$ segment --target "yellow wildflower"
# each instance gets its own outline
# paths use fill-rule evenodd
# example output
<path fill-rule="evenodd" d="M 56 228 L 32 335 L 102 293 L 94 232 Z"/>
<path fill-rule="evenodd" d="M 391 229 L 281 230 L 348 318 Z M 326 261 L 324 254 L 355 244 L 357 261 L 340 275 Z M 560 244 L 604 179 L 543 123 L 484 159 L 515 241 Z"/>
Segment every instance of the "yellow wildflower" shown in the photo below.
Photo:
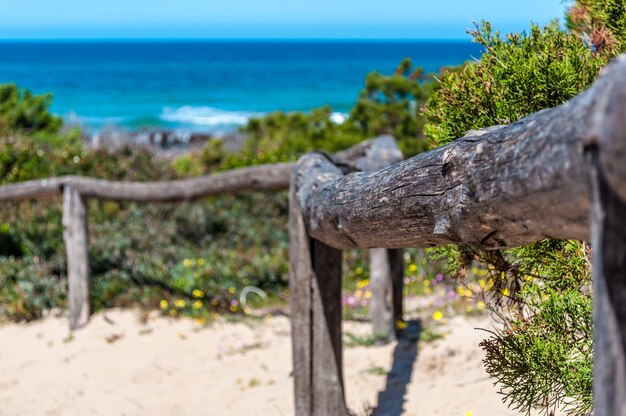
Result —
<path fill-rule="evenodd" d="M 369 299 L 372 298 L 372 292 L 368 290 L 367 289 L 364 293 L 364 295 L 365 299 Z"/>
<path fill-rule="evenodd" d="M 203 305 L 201 301 L 200 300 L 196 300 L 192 305 L 193 309 L 198 309 L 202 308 Z"/>
<path fill-rule="evenodd" d="M 440 311 L 435 311 L 432 316 L 435 321 L 440 321 L 443 317 L 443 313 Z"/>
<path fill-rule="evenodd" d="M 183 265 L 185 268 L 189 268 L 190 267 L 192 263 L 190 259 L 186 258 L 183 261 Z"/>
<path fill-rule="evenodd" d="M 197 264 L 201 266 L 205 264 L 205 260 L 202 258 L 198 258 L 196 261 Z"/>
<path fill-rule="evenodd" d="M 473 416 L 473 412 L 469 411 L 465 413 L 465 416 Z"/>
<path fill-rule="evenodd" d="M 427 279 L 423 281 L 424 286 L 430 286 L 431 283 L 430 280 Z"/>
<path fill-rule="evenodd" d="M 169 304 L 167 300 L 163 299 L 160 302 L 160 308 L 164 310 L 166 310 L 168 308 Z"/>
<path fill-rule="evenodd" d="M 186 305 L 186 301 L 182 299 L 179 299 L 175 301 L 174 304 L 177 308 L 184 308 Z"/>
<path fill-rule="evenodd" d="M 361 289 L 369 285 L 369 280 L 367 279 L 365 279 L 358 282 L 357 283 L 356 287 L 360 289 Z"/>
<path fill-rule="evenodd" d="M 362 274 L 363 272 L 363 268 L 359 267 L 356 267 L 355 269 L 355 273 L 358 274 Z"/>
<path fill-rule="evenodd" d="M 171 316 L 175 316 L 177 315 L 177 311 L 174 309 L 170 309 L 169 314 Z"/>
<path fill-rule="evenodd" d="M 485 309 L 485 303 L 482 301 L 478 301 L 476 305 L 479 310 L 481 310 L 481 311 Z"/>
<path fill-rule="evenodd" d="M 406 328 L 408 325 L 405 321 L 399 320 L 397 320 L 395 324 L 396 329 L 397 329 L 401 330 Z"/>
<path fill-rule="evenodd" d="M 502 291 L 502 294 L 505 296 L 509 296 L 509 292 L 508 288 L 504 288 Z"/>
<path fill-rule="evenodd" d="M 486 283 L 484 279 L 480 279 L 478 283 L 479 283 L 480 288 L 483 289 L 486 287 Z"/>
<path fill-rule="evenodd" d="M 204 296 L 204 292 L 198 289 L 194 289 L 192 292 L 193 297 L 199 298 L 203 298 Z"/>
<path fill-rule="evenodd" d="M 206 319 L 203 317 L 199 317 L 201 318 L 196 319 L 196 323 L 200 325 L 204 325 L 206 323 Z"/>
<path fill-rule="evenodd" d="M 230 307 L 229 305 L 229 309 L 231 312 L 235 312 L 237 311 L 237 307 L 233 305 L 231 305 Z"/>
<path fill-rule="evenodd" d="M 235 294 L 236 290 L 236 288 L 234 287 L 229 287 L 228 292 L 231 294 Z"/>
<path fill-rule="evenodd" d="M 409 272 L 412 272 L 413 273 L 417 271 L 417 268 L 416 264 L 410 264 L 408 267 Z"/>
<path fill-rule="evenodd" d="M 361 296 L 362 298 L 362 292 L 363 294 L 362 290 L 358 289 L 357 289 L 354 294 L 355 296 L 360 298 Z"/>

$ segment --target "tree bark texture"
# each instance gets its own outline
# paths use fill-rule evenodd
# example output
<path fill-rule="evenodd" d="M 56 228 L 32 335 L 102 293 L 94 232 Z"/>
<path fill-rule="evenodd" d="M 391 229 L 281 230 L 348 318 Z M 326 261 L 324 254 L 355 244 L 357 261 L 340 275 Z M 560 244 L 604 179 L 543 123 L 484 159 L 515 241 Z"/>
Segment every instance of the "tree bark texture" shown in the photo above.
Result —
<path fill-rule="evenodd" d="M 425 247 L 457 243 L 471 244 L 484 250 L 513 247 L 548 238 L 589 240 L 590 191 L 584 150 L 593 147 L 597 149 L 600 168 L 607 182 L 620 198 L 626 199 L 626 58 L 621 57 L 607 67 L 592 87 L 561 106 L 533 114 L 512 124 L 475 131 L 452 143 L 379 170 L 345 175 L 326 158 L 318 154 L 309 154 L 302 157 L 296 167 L 296 180 L 301 209 L 311 236 L 335 248 L 372 247 L 400 248 L 407 247 Z"/>

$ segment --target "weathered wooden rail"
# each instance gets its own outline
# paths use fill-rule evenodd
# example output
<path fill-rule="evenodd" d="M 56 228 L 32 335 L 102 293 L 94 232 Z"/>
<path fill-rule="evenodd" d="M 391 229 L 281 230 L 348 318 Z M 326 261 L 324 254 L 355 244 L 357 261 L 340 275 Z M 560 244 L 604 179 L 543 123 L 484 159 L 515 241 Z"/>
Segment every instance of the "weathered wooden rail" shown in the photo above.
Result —
<path fill-rule="evenodd" d="M 63 213 L 64 239 L 67 256 L 68 296 L 70 329 L 74 330 L 86 325 L 90 315 L 89 294 L 89 279 L 90 275 L 88 249 L 87 216 L 86 201 L 91 198 L 103 200 L 134 202 L 166 202 L 195 200 L 214 195 L 256 191 L 275 191 L 288 189 L 291 173 L 296 163 L 279 163 L 239 169 L 187 179 L 155 182 L 133 182 L 113 181 L 77 176 L 69 176 L 24 182 L 0 187 L 0 202 L 45 198 L 63 195 Z M 393 138 L 385 135 L 375 139 L 365 141 L 328 157 L 348 171 L 371 170 L 400 161 L 402 156 L 395 146 Z M 389 286 L 385 279 L 391 279 L 388 270 L 402 270 L 401 256 L 390 258 L 397 262 L 390 265 L 385 251 L 372 254 L 373 265 L 378 272 L 373 274 L 376 285 L 381 288 Z M 396 296 L 396 311 L 392 310 L 392 305 L 385 301 L 387 293 L 378 289 L 381 299 L 372 299 L 377 316 L 388 316 L 401 314 L 401 286 L 400 297 Z M 389 339 L 394 336 L 394 321 L 390 319 L 383 321 L 376 319 L 373 328 L 374 333 Z M 378 154 L 383 147 L 387 148 L 382 158 L 374 159 L 367 155 Z"/>
<path fill-rule="evenodd" d="M 592 87 L 561 106 L 533 114 L 512 124 L 471 132 L 453 143 L 379 170 L 345 174 L 326 157 L 315 153 L 305 155 L 298 161 L 290 187 L 290 276 L 296 416 L 345 415 L 342 356 L 340 292 L 342 249 L 382 247 L 386 248 L 427 247 L 453 243 L 470 244 L 486 250 L 513 247 L 548 238 L 591 240 L 593 253 L 594 315 L 594 416 L 626 416 L 626 57 L 622 56 L 607 67 Z"/>

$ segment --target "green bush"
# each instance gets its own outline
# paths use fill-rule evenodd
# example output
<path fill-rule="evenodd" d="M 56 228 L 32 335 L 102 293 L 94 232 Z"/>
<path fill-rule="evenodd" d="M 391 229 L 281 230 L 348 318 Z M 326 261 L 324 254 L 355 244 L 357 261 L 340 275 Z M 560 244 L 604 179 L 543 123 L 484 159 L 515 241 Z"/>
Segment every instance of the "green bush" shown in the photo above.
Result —
<path fill-rule="evenodd" d="M 406 57 L 392 75 L 385 75 L 375 72 L 370 73 L 365 80 L 365 87 L 350 114 L 349 122 L 355 125 L 366 136 L 375 136 L 383 134 L 388 134 L 397 138 L 401 149 L 406 156 L 411 156 L 428 148 L 428 143 L 423 136 L 423 127 L 424 119 L 420 109 L 429 95 L 432 87 L 432 76 L 425 76 L 422 68 L 415 68 L 410 59 Z"/>
<path fill-rule="evenodd" d="M 0 319 L 23 320 L 31 320 L 41 317 L 44 312 L 56 307 L 62 307 L 66 305 L 66 280 L 60 278 L 61 265 L 53 262 L 43 262 L 37 257 L 0 257 Z"/>
<path fill-rule="evenodd" d="M 561 409 L 575 415 L 589 414 L 592 406 L 592 358 L 591 283 L 588 261 L 588 247 L 576 241 L 546 241 L 511 250 L 483 252 L 467 246 L 441 248 L 430 251 L 432 255 L 447 262 L 449 271 L 462 275 L 462 270 L 473 262 L 479 262 L 489 269 L 494 283 L 492 308 L 500 314 L 505 326 L 481 344 L 487 353 L 485 364 L 490 375 L 496 379 L 506 402 L 512 407 L 528 414 L 534 409 L 546 414 Z M 438 146 L 462 136 L 469 130 L 511 123 L 533 112 L 561 104 L 579 93 L 593 82 L 602 67 L 618 53 L 624 50 L 626 15 L 623 1 L 582 0 L 575 3 L 568 13 L 568 30 L 562 30 L 555 21 L 543 28 L 533 25 L 529 33 L 513 34 L 503 37 L 484 22 L 473 32 L 474 40 L 484 46 L 485 52 L 478 61 L 441 76 L 425 106 L 425 135 Z"/>
<path fill-rule="evenodd" d="M 15 131 L 20 131 L 27 134 L 32 133 L 46 133 L 53 134 L 58 132 L 62 124 L 62 120 L 50 114 L 48 110 L 52 99 L 51 95 L 45 95 L 37 96 L 26 90 L 20 91 L 15 84 L 8 84 L 4 85 L 0 85 L 0 132 L 4 134 Z"/>
<path fill-rule="evenodd" d="M 504 399 L 513 409 L 529 414 L 531 410 L 539 408 L 547 414 L 552 411 L 563 410 L 570 415 L 589 415 L 593 405 L 592 394 L 592 303 L 588 294 L 574 290 L 560 291 L 545 288 L 540 285 L 532 284 L 525 286 L 518 296 L 524 304 L 526 316 L 517 313 L 509 320 L 507 330 L 493 332 L 491 337 L 481 343 L 486 352 L 485 365 L 487 371 L 503 388 Z"/>
<path fill-rule="evenodd" d="M 477 63 L 466 64 L 462 69 L 445 74 L 425 105 L 426 118 L 425 135 L 437 145 L 441 145 L 463 136 L 466 131 L 503 124 L 509 124 L 531 113 L 561 104 L 576 95 L 591 83 L 608 60 L 607 56 L 595 53 L 578 37 L 559 28 L 558 22 L 553 22 L 543 28 L 533 25 L 529 33 L 513 34 L 502 37 L 499 32 L 493 31 L 489 23 L 483 22 L 477 30 L 473 32 L 474 40 L 485 48 L 485 52 Z"/>
<path fill-rule="evenodd" d="M 242 130 L 246 137 L 241 154 L 233 155 L 225 161 L 227 166 L 270 163 L 295 160 L 306 152 L 314 150 L 322 150 L 333 152 L 350 146 L 359 142 L 365 137 L 362 132 L 355 128 L 350 123 L 337 124 L 331 120 L 332 109 L 328 107 L 323 107 L 307 113 L 294 112 L 294 113 L 275 112 L 261 118 L 253 119 Z"/>

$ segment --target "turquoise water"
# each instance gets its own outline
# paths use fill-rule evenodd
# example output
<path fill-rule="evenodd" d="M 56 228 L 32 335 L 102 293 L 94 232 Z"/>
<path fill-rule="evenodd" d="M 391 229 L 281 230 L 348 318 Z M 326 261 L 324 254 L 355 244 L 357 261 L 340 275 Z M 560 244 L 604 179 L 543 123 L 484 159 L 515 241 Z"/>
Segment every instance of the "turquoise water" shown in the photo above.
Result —
<path fill-rule="evenodd" d="M 434 71 L 445 65 L 458 64 L 480 54 L 479 46 L 468 42 L 452 41 L 179 41 L 0 42 L 0 83 L 14 82 L 37 93 L 54 93 L 52 111 L 72 122 L 80 123 L 92 129 L 113 125 L 129 128 L 152 127 L 214 132 L 230 130 L 245 123 L 248 118 L 275 110 L 302 111 L 329 104 L 336 113 L 346 113 L 356 100 L 366 74 L 373 70 L 390 74 L 404 57 L 408 57 L 428 71 Z"/>

